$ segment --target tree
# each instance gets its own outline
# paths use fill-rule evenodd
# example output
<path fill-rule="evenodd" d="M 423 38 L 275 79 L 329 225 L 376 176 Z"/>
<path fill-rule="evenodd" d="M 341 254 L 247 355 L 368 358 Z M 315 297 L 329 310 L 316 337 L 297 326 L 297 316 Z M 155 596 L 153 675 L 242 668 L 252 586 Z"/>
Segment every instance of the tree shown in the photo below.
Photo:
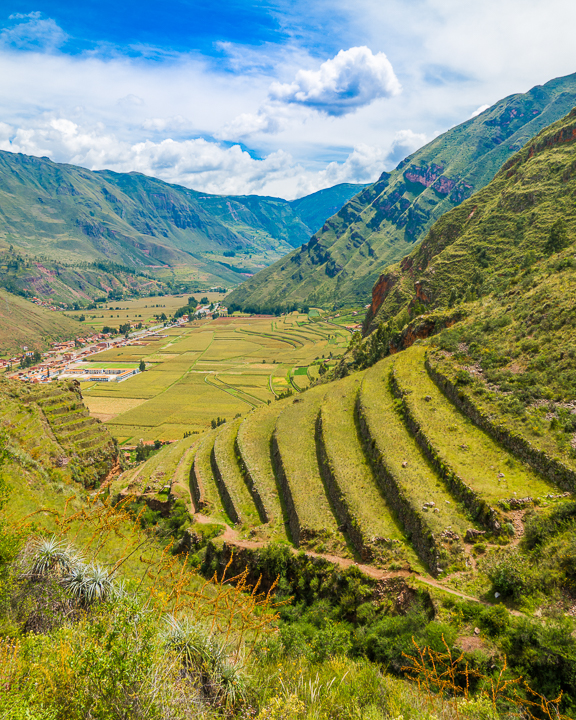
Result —
<path fill-rule="evenodd" d="M 547 243 L 545 248 L 548 253 L 551 254 L 558 252 L 568 245 L 568 238 L 566 228 L 563 219 L 558 219 L 551 227 Z"/>
<path fill-rule="evenodd" d="M 139 370 L 140 372 L 144 372 L 146 369 L 146 364 L 144 360 L 145 359 L 141 359 L 139 366 Z"/>

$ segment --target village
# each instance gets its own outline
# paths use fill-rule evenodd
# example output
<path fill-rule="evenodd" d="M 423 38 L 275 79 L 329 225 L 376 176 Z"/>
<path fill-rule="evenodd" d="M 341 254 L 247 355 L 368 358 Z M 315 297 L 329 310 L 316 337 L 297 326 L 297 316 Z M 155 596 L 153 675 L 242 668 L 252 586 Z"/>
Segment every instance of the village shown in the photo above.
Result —
<path fill-rule="evenodd" d="M 198 307 L 192 317 L 184 315 L 180 318 L 114 338 L 110 333 L 97 333 L 87 336 L 80 336 L 73 340 L 53 343 L 50 351 L 42 353 L 40 361 L 25 368 L 21 367 L 22 358 L 38 358 L 39 353 L 24 345 L 22 355 L 0 359 L 0 370 L 4 369 L 7 377 L 31 383 L 47 383 L 57 380 L 73 378 L 79 381 L 104 382 L 121 382 L 141 372 L 138 368 L 118 368 L 86 366 L 82 367 L 82 363 L 106 350 L 138 344 L 144 339 L 159 339 L 159 330 L 184 325 L 192 319 L 205 319 L 217 312 L 221 315 L 227 314 L 227 309 L 218 303 Z"/>

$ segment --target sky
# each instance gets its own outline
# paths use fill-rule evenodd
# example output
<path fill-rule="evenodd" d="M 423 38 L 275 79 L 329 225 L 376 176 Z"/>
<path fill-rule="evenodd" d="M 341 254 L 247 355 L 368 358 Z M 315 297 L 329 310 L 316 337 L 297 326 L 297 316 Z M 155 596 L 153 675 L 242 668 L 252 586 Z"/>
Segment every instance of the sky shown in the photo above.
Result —
<path fill-rule="evenodd" d="M 0 0 L 0 149 L 40 156 L 93 169 L 140 172 L 209 193 L 271 195 L 292 199 L 341 182 L 370 183 L 420 146 L 507 95 L 524 92 L 555 77 L 576 72 L 575 3 L 571 0 L 266 0 L 114 0 Z"/>

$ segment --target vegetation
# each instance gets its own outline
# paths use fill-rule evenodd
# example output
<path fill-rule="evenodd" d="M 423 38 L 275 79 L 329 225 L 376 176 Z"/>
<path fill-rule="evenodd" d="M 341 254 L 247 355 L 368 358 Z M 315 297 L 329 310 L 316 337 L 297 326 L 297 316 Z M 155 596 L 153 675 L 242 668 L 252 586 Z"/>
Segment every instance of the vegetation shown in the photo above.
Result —
<path fill-rule="evenodd" d="M 284 303 L 305 303 L 315 307 L 338 308 L 369 303 L 371 290 L 383 268 L 407 255 L 440 217 L 489 183 L 504 163 L 537 133 L 569 112 L 576 103 L 575 75 L 553 80 L 526 93 L 507 97 L 477 116 L 447 131 L 402 161 L 394 171 L 383 173 L 378 180 L 346 203 L 307 243 L 245 282 L 230 295 L 230 301 L 242 306 L 272 306 Z"/>
<path fill-rule="evenodd" d="M 1 222 L 2 235 L 10 238 L 15 255 L 0 263 L 0 286 L 9 290 L 67 302 L 96 300 L 112 288 L 112 300 L 126 295 L 147 295 L 170 288 L 174 291 L 194 291 L 198 286 L 237 285 L 245 272 L 255 272 L 258 267 L 269 264 L 307 240 L 329 214 L 337 209 L 364 186 L 343 185 L 291 202 L 278 198 L 212 196 L 135 173 L 125 174 L 106 171 L 93 172 L 74 166 L 54 163 L 48 159 L 4 152 L 0 154 L 1 201 L 6 213 Z M 46 283 L 46 275 L 53 272 L 49 287 Z M 109 262 L 112 254 L 117 263 Z"/>
<path fill-rule="evenodd" d="M 128 346 L 110 349 L 89 358 L 97 367 L 107 362 L 115 367 L 137 367 L 144 361 L 147 370 L 121 383 L 101 383 L 83 384 L 82 391 L 85 402 L 97 418 L 102 419 L 121 444 L 136 444 L 141 441 L 182 439 L 184 432 L 203 432 L 208 428 L 264 405 L 289 390 L 297 392 L 290 376 L 294 367 L 304 371 L 322 355 L 346 350 L 349 332 L 329 326 L 326 322 L 295 313 L 273 321 L 262 318 L 222 318 L 198 321 L 177 327 L 163 329 Z M 95 323 L 109 322 L 108 316 L 120 316 L 115 322 L 150 322 L 150 315 L 161 311 L 171 315 L 181 304 L 182 298 L 166 297 L 152 303 L 149 298 L 109 307 L 93 314 L 106 316 L 89 320 Z M 308 377 L 297 378 L 299 388 L 308 384 Z"/>

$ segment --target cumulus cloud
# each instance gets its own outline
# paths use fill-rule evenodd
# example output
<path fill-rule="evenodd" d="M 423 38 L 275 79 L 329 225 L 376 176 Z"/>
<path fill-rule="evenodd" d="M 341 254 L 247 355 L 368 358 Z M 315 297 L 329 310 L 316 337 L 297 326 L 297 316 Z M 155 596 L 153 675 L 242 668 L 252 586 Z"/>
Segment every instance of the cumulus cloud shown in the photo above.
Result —
<path fill-rule="evenodd" d="M 335 57 L 323 63 L 317 71 L 307 70 L 299 70 L 293 83 L 273 83 L 270 90 L 270 99 L 288 103 L 292 103 L 306 106 L 333 116 L 341 116 L 369 104 L 377 98 L 388 97 L 400 94 L 401 87 L 390 62 L 382 51 L 374 55 L 368 47 L 362 46 L 340 51 Z"/>
<path fill-rule="evenodd" d="M 301 120 L 307 118 L 294 109 L 314 112 L 333 117 L 342 117 L 370 104 L 376 99 L 393 97 L 401 93 L 401 86 L 387 57 L 383 52 L 373 54 L 368 47 L 362 46 L 340 51 L 336 56 L 322 63 L 318 70 L 298 70 L 292 83 L 273 82 L 270 87 L 267 100 L 260 108 L 256 114 L 244 113 L 225 125 L 218 133 L 221 138 L 245 137 L 257 133 L 277 133 L 283 130 L 294 120 Z"/>
<path fill-rule="evenodd" d="M 386 165 L 390 149 L 364 144 L 357 145 L 342 162 L 331 162 L 325 166 L 319 164 L 313 169 L 303 167 L 286 151 L 278 150 L 260 158 L 255 158 L 238 145 L 226 146 L 201 138 L 178 140 L 168 138 L 157 142 L 149 140 L 133 143 L 128 142 L 107 131 L 102 122 L 85 127 L 65 117 L 46 117 L 32 126 L 16 128 L 0 122 L 0 149 L 38 156 L 47 156 L 56 161 L 72 163 L 95 170 L 107 168 L 120 172 L 135 171 L 198 190 L 218 194 L 266 194 L 292 198 L 343 182 L 366 183 L 376 180 Z"/>
<path fill-rule="evenodd" d="M 69 37 L 57 24 L 53 19 L 43 17 L 41 12 L 36 11 L 26 14 L 17 13 L 9 16 L 9 20 L 13 21 L 12 25 L 0 30 L 0 47 L 22 50 L 32 50 L 53 51 L 62 46 Z"/>
<path fill-rule="evenodd" d="M 479 106 L 471 115 L 470 118 L 472 118 L 476 117 L 482 113 L 490 107 L 490 105 L 486 104 Z"/>
<path fill-rule="evenodd" d="M 386 165 L 396 165 L 406 157 L 421 147 L 427 142 L 427 138 L 425 134 L 415 133 L 409 129 L 398 131 L 394 137 L 390 148 L 386 157 Z"/>

